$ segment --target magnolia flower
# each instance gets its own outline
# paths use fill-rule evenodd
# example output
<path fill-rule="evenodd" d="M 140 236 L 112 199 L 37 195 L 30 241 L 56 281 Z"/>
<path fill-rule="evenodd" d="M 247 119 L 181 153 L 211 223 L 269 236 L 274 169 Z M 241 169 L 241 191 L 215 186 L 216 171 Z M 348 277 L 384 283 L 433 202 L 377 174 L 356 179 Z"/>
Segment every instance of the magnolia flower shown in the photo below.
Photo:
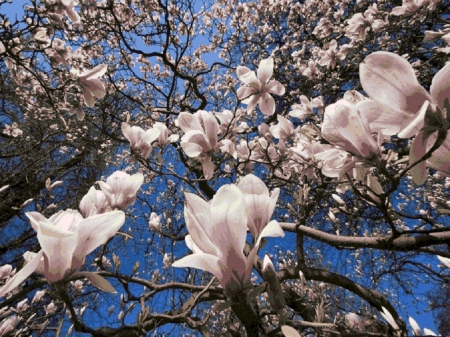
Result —
<path fill-rule="evenodd" d="M 158 139 L 161 133 L 159 129 L 155 128 L 151 128 L 145 131 L 141 128 L 137 126 L 130 126 L 126 123 L 122 123 L 122 132 L 127 139 L 129 140 L 131 148 L 141 155 L 146 160 L 150 154 L 152 150 L 152 142 Z"/>
<path fill-rule="evenodd" d="M 273 137 L 280 139 L 279 145 L 285 147 L 285 143 L 287 140 L 295 135 L 293 123 L 284 117 L 280 115 L 277 115 L 278 124 L 276 125 L 271 126 L 269 130 Z"/>
<path fill-rule="evenodd" d="M 107 64 L 103 64 L 95 67 L 89 70 L 79 73 L 76 69 L 72 69 L 71 72 L 74 78 L 77 78 L 81 84 L 83 90 L 83 94 L 85 102 L 88 107 L 93 107 L 95 104 L 95 97 L 100 99 L 104 97 L 106 93 L 104 83 L 96 78 L 102 76 L 106 73 L 107 69 Z"/>
<path fill-rule="evenodd" d="M 192 158 L 197 158 L 202 164 L 203 172 L 207 180 L 213 177 L 215 167 L 211 159 L 212 153 L 219 149 L 224 153 L 230 153 L 233 157 L 237 158 L 237 153 L 230 139 L 223 139 L 218 142 L 217 140 L 217 136 L 219 132 L 219 125 L 213 114 L 201 110 L 193 114 L 185 112 L 180 113 L 178 120 L 179 125 L 185 134 L 184 135 L 181 140 L 181 145 L 186 155 Z"/>
<path fill-rule="evenodd" d="M 278 197 L 280 192 L 279 188 L 274 189 L 270 195 L 266 186 L 262 180 L 252 174 L 249 174 L 240 180 L 237 186 L 243 194 L 245 203 L 245 207 L 247 218 L 247 224 L 250 231 L 255 240 L 269 223 L 275 208 Z"/>
<path fill-rule="evenodd" d="M 23 136 L 23 131 L 20 129 L 19 128 L 17 123 L 15 122 L 13 122 L 11 126 L 7 124 L 5 124 L 5 128 L 3 131 L 3 133 L 13 137 Z"/>
<path fill-rule="evenodd" d="M 370 124 L 386 125 L 386 128 L 396 132 L 389 132 L 384 134 L 394 134 L 398 132 L 399 138 L 410 138 L 416 135 L 410 150 L 410 165 L 420 159 L 434 144 L 437 138 L 437 132 L 433 132 L 439 125 L 428 125 L 426 117 L 443 118 L 440 112 L 446 109 L 445 100 L 450 98 L 450 64 L 448 64 L 434 76 L 430 89 L 430 94 L 418 83 L 414 70 L 408 61 L 395 54 L 386 52 L 376 52 L 366 58 L 360 66 L 360 73 L 361 85 L 366 92 L 374 101 L 362 103 L 361 110 L 366 110 L 365 114 Z M 426 178 L 426 165 L 450 174 L 450 161 L 447 154 L 450 148 L 450 134 L 448 134 L 443 144 L 433 152 L 432 157 L 414 167 L 411 172 L 414 180 L 417 184 L 422 184 Z M 423 127 L 429 128 L 426 134 Z"/>
<path fill-rule="evenodd" d="M 98 183 L 101 189 L 105 195 L 111 209 L 119 209 L 123 210 L 135 202 L 137 192 L 140 188 L 143 182 L 143 176 L 140 172 L 131 176 L 124 172 L 120 171 L 116 171 L 111 175 L 107 178 L 106 182 L 99 181 Z"/>
<path fill-rule="evenodd" d="M 149 228 L 153 230 L 160 231 L 161 229 L 161 225 L 160 221 L 161 219 L 161 215 L 158 216 L 155 212 L 152 212 L 150 216 L 149 223 Z"/>
<path fill-rule="evenodd" d="M 25 213 L 31 222 L 32 227 L 37 233 L 38 240 L 42 248 L 38 253 L 26 252 L 23 256 L 28 263 L 0 289 L 0 297 L 11 291 L 35 271 L 44 275 L 49 282 L 56 282 L 76 272 L 83 264 L 87 255 L 110 238 L 115 235 L 126 219 L 122 211 L 114 211 L 84 219 L 78 211 L 73 210 L 59 211 L 48 219 L 38 212 L 31 212 Z"/>
<path fill-rule="evenodd" d="M 392 14 L 396 16 L 409 16 L 415 13 L 422 5 L 426 4 L 429 0 L 403 0 L 403 2 L 402 6 L 398 6 L 393 8 L 392 10 Z"/>
<path fill-rule="evenodd" d="M 10 332 L 14 331 L 15 327 L 19 324 L 20 321 L 16 315 L 13 315 L 4 320 L 0 323 L 0 336 L 7 336 Z"/>
<path fill-rule="evenodd" d="M 58 0 L 55 13 L 62 15 L 62 14 L 66 14 L 70 20 L 74 23 L 80 23 L 81 21 L 80 17 L 76 11 L 75 12 L 74 6 L 78 4 L 78 1 L 74 0 Z"/>
<path fill-rule="evenodd" d="M 254 109 L 257 104 L 259 104 L 262 113 L 266 115 L 273 115 L 275 111 L 275 102 L 270 93 L 278 95 L 282 95 L 285 93 L 285 89 L 283 85 L 277 81 L 273 81 L 269 82 L 270 78 L 272 77 L 274 64 L 273 58 L 270 58 L 261 60 L 257 72 L 257 77 L 248 67 L 238 66 L 236 71 L 237 75 L 244 85 L 238 89 L 237 93 L 238 99 L 242 100 L 243 99 L 248 98 L 248 100 L 244 101 L 247 105 L 247 112 L 250 113 Z"/>
<path fill-rule="evenodd" d="M 189 232 L 185 239 L 187 245 L 193 253 L 173 263 L 172 267 L 189 267 L 201 269 L 209 272 L 216 276 L 228 295 L 232 295 L 244 288 L 250 280 L 250 274 L 259 246 L 261 238 L 267 236 L 280 236 L 285 235 L 277 221 L 273 221 L 267 225 L 257 239 L 253 248 L 247 259 L 243 252 L 246 240 L 247 226 L 247 216 L 244 196 L 238 187 L 231 185 L 223 185 L 209 203 L 190 193 L 186 193 L 186 203 L 184 214 L 187 228 Z"/>
<path fill-rule="evenodd" d="M 358 331 L 363 332 L 364 332 L 364 325 L 362 321 L 361 323 L 361 319 L 360 316 L 354 313 L 349 313 L 345 315 L 345 320 L 347 325 L 351 328 Z"/>
<path fill-rule="evenodd" d="M 153 130 L 159 130 L 160 132 L 157 138 L 157 143 L 158 141 L 159 146 L 164 146 L 170 143 L 176 142 L 179 138 L 179 134 L 171 134 L 169 137 L 169 131 L 166 125 L 162 123 L 159 122 L 155 122 L 153 126 Z"/>
<path fill-rule="evenodd" d="M 379 146 L 372 136 L 370 127 L 368 121 L 360 112 L 356 106 L 343 99 L 329 106 L 325 110 L 324 121 L 322 125 L 322 133 L 324 137 L 332 143 L 351 153 L 364 157 L 368 157 L 381 152 Z"/>
<path fill-rule="evenodd" d="M 8 264 L 7 264 L 0 267 L 0 280 L 4 279 L 10 276 L 10 275 L 12 271 L 12 266 Z"/>
<path fill-rule="evenodd" d="M 80 203 L 79 207 L 82 215 L 86 218 L 95 215 L 105 213 L 111 209 L 105 194 L 102 190 L 97 190 L 93 187 L 91 187 L 87 194 L 83 197 Z"/>
<path fill-rule="evenodd" d="M 32 304 L 40 302 L 43 296 L 44 296 L 46 292 L 45 288 L 44 290 L 37 291 L 34 296 L 32 300 Z"/>

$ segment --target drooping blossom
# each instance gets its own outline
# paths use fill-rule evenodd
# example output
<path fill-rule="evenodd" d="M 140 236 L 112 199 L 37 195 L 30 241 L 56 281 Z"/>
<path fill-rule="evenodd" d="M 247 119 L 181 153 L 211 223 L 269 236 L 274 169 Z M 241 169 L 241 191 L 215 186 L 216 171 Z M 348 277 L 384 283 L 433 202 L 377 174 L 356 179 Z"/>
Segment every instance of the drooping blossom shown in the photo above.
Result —
<path fill-rule="evenodd" d="M 193 253 L 173 263 L 172 267 L 189 267 L 201 269 L 209 272 L 216 276 L 228 295 L 232 295 L 246 287 L 250 279 L 250 275 L 254 260 L 257 254 L 261 238 L 267 236 L 280 236 L 285 235 L 277 221 L 272 221 L 267 225 L 257 239 L 247 259 L 243 252 L 246 240 L 247 226 L 247 218 L 244 195 L 239 188 L 233 185 L 223 185 L 209 203 L 191 193 L 186 193 L 186 203 L 184 214 L 187 228 L 189 232 L 185 239 L 186 244 Z"/>
<path fill-rule="evenodd" d="M 87 194 L 83 197 L 80 203 L 79 207 L 82 215 L 86 218 L 95 215 L 104 213 L 111 210 L 110 204 L 109 204 L 105 194 L 102 190 L 97 190 L 93 187 L 91 187 Z"/>
<path fill-rule="evenodd" d="M 334 104 L 330 105 L 325 109 L 324 120 L 322 127 L 322 135 L 333 144 L 340 147 L 345 150 L 357 155 L 364 157 L 370 157 L 375 154 L 379 154 L 381 149 L 372 136 L 370 127 L 368 121 L 360 112 L 356 106 L 343 99 L 341 99 Z"/>
<path fill-rule="evenodd" d="M 95 98 L 103 98 L 106 94 L 104 83 L 97 78 L 102 76 L 106 73 L 107 69 L 107 64 L 103 64 L 95 67 L 89 70 L 84 71 L 80 73 L 76 69 L 72 69 L 71 72 L 74 79 L 78 79 L 83 91 L 83 95 L 85 103 L 88 107 L 93 107 L 95 104 Z"/>
<path fill-rule="evenodd" d="M 257 72 L 257 76 L 248 67 L 238 66 L 236 71 L 237 75 L 244 85 L 239 88 L 237 92 L 238 100 L 248 99 L 243 102 L 247 104 L 247 112 L 249 113 L 259 104 L 262 113 L 266 115 L 273 115 L 275 111 L 275 102 L 273 98 L 270 94 L 282 95 L 285 93 L 285 89 L 283 85 L 277 81 L 269 81 L 273 74 L 274 61 L 272 57 L 267 59 L 261 60 Z"/>
<path fill-rule="evenodd" d="M 116 171 L 106 179 L 106 182 L 98 181 L 99 186 L 105 195 L 111 209 L 119 209 L 123 210 L 134 203 L 136 199 L 136 195 L 141 186 L 143 182 L 143 177 L 142 173 L 138 173 L 130 176 L 130 175 L 124 172 L 120 171 Z"/>
<path fill-rule="evenodd" d="M 155 128 L 151 128 L 145 131 L 141 128 L 137 126 L 131 126 L 126 123 L 122 123 L 121 129 L 123 134 L 127 138 L 130 143 L 131 148 L 141 155 L 146 160 L 150 154 L 152 150 L 152 142 L 158 139 L 161 133 L 159 129 Z"/>
<path fill-rule="evenodd" d="M 37 237 L 42 249 L 37 253 L 27 252 L 23 255 L 27 262 L 25 266 L 0 289 L 0 298 L 14 289 L 35 271 L 44 275 L 49 282 L 55 282 L 63 279 L 73 274 L 84 264 L 85 258 L 88 254 L 114 236 L 125 221 L 125 217 L 123 211 L 114 211 L 84 219 L 78 211 L 73 210 L 59 211 L 48 219 L 38 212 L 26 212 L 33 228 L 37 233 Z"/>
<path fill-rule="evenodd" d="M 410 149 L 410 165 L 420 159 L 433 146 L 437 139 L 437 131 L 425 133 L 423 128 L 438 128 L 439 125 L 428 125 L 427 117 L 434 113 L 436 117 L 442 117 L 441 112 L 446 109 L 445 101 L 450 98 L 450 63 L 441 69 L 433 78 L 429 94 L 418 82 L 413 69 L 409 62 L 396 54 L 385 52 L 376 52 L 367 57 L 360 67 L 360 77 L 362 87 L 373 101 L 363 104 L 370 104 L 359 108 L 364 109 L 370 124 L 376 123 L 392 130 L 397 131 L 400 138 L 410 138 L 416 135 Z M 450 160 L 448 154 L 450 147 L 450 133 L 442 145 L 432 153 L 431 158 L 416 165 L 411 171 L 414 181 L 418 184 L 422 184 L 426 179 L 426 166 L 450 174 Z"/>

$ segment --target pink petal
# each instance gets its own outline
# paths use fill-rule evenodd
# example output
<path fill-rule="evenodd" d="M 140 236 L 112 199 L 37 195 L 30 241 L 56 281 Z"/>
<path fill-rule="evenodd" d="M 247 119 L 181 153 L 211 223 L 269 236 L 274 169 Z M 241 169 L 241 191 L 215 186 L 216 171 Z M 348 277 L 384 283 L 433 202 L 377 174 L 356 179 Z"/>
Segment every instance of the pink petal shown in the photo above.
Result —
<path fill-rule="evenodd" d="M 107 69 L 107 65 L 105 64 L 101 64 L 103 65 L 99 65 L 89 70 L 87 70 L 78 75 L 79 78 L 83 78 L 86 80 L 90 80 L 102 76 L 106 73 Z"/>
<path fill-rule="evenodd" d="M 219 258 L 216 256 L 208 254 L 194 254 L 183 257 L 183 258 L 172 263 L 172 267 L 179 267 L 177 268 L 184 267 L 195 268 L 207 271 L 216 276 L 219 281 L 223 280 L 223 274 L 221 269 L 219 266 Z"/>
<path fill-rule="evenodd" d="M 256 88 L 262 87 L 260 82 L 256 76 L 254 72 L 250 71 L 238 76 L 239 78 L 244 84 L 252 86 Z"/>
<path fill-rule="evenodd" d="M 260 82 L 264 84 L 267 83 L 272 76 L 273 72 L 274 62 L 273 58 L 266 58 L 268 59 L 261 60 L 257 71 L 258 78 Z"/>
<path fill-rule="evenodd" d="M 203 130 L 197 117 L 187 112 L 181 112 L 179 115 L 178 120 L 179 126 L 185 134 L 186 132 L 193 130 Z"/>
<path fill-rule="evenodd" d="M 94 97 L 92 93 L 87 87 L 83 87 L 83 95 L 85 102 L 85 104 L 89 107 L 94 107 L 95 103 L 95 101 Z"/>
<path fill-rule="evenodd" d="M 237 96 L 239 100 L 241 100 L 245 99 L 254 94 L 258 91 L 254 88 L 246 85 L 241 87 L 237 90 Z"/>
<path fill-rule="evenodd" d="M 198 156 L 201 152 L 207 152 L 213 149 L 211 145 L 205 135 L 203 131 L 193 130 L 187 132 L 182 138 L 182 142 L 181 144 L 183 149 L 189 157 L 194 157 Z M 196 152 L 200 151 L 200 153 Z"/>
<path fill-rule="evenodd" d="M 123 211 L 113 211 L 110 212 L 90 217 L 80 222 L 77 229 L 78 237 L 78 241 L 77 246 L 73 254 L 74 262 L 76 263 L 72 264 L 72 269 L 77 269 L 82 266 L 87 255 L 101 245 L 107 242 L 107 240 L 114 236 L 120 228 L 125 223 L 125 217 Z"/>
<path fill-rule="evenodd" d="M 255 109 L 256 105 L 259 101 L 261 97 L 260 95 L 253 95 L 248 102 L 244 102 L 247 104 L 247 113 L 250 113 Z"/>
<path fill-rule="evenodd" d="M 285 88 L 280 82 L 276 81 L 272 81 L 264 86 L 264 91 L 275 94 L 280 96 L 285 94 Z"/>
<path fill-rule="evenodd" d="M 274 114 L 275 112 L 275 102 L 273 98 L 270 94 L 266 93 L 259 99 L 259 104 L 261 112 L 266 115 L 269 116 Z"/>
<path fill-rule="evenodd" d="M 61 229 L 45 222 L 40 222 L 37 234 L 38 239 L 43 251 L 48 259 L 48 269 L 46 268 L 45 276 L 51 283 L 62 279 L 71 268 L 73 253 L 76 249 L 78 238 L 78 234 Z"/>
<path fill-rule="evenodd" d="M 215 148 L 217 141 L 217 136 L 219 132 L 219 125 L 216 119 L 212 113 L 209 113 L 205 111 L 199 111 L 200 114 L 203 122 L 205 134 L 208 141 L 211 146 L 211 148 Z"/>
<path fill-rule="evenodd" d="M 426 153 L 426 143 L 428 140 L 424 142 L 423 136 L 423 132 L 419 132 L 416 136 L 412 143 L 410 148 L 409 159 L 409 163 L 410 165 L 414 163 L 423 157 Z M 413 180 L 417 185 L 421 185 L 425 182 L 427 178 L 426 161 L 422 161 L 422 162 L 415 166 L 410 170 Z"/>
<path fill-rule="evenodd" d="M 31 260 L 4 285 L 0 289 L 0 298 L 16 288 L 29 276 L 35 271 L 45 251 L 41 250 L 36 254 L 32 260 Z"/>
<path fill-rule="evenodd" d="M 264 195 L 269 196 L 269 192 L 264 182 L 259 178 L 252 174 L 247 174 L 246 176 L 241 179 L 237 185 L 237 186 L 243 193 L 252 194 Z"/>
<path fill-rule="evenodd" d="M 144 132 L 142 139 L 142 141 L 148 144 L 150 144 L 158 138 L 161 133 L 160 129 L 152 128 Z"/>
<path fill-rule="evenodd" d="M 445 65 L 434 77 L 430 88 L 430 92 L 433 99 L 433 103 L 437 104 L 441 109 L 444 107 L 444 102 L 447 97 L 450 101 L 450 64 Z"/>
<path fill-rule="evenodd" d="M 425 100 L 431 100 L 431 98 L 424 88 L 418 84 L 413 68 L 407 60 L 393 53 L 380 51 L 369 55 L 360 65 L 360 78 L 362 87 L 369 96 L 374 99 L 393 108 L 403 110 L 412 114 L 416 114 L 419 110 Z"/>
<path fill-rule="evenodd" d="M 425 101 L 420 110 L 413 120 L 410 120 L 409 124 L 404 127 L 398 135 L 399 138 L 410 138 L 417 134 L 422 128 L 424 125 L 426 112 L 429 106 L 429 102 Z"/>
<path fill-rule="evenodd" d="M 246 242 L 247 224 L 247 218 L 243 194 L 235 185 L 224 185 L 218 190 L 211 203 L 210 207 L 211 215 L 214 215 L 211 220 L 211 233 L 214 242 L 218 245 L 218 249 L 222 254 L 226 255 L 229 250 L 235 250 L 239 256 L 243 257 L 243 250 Z"/>
<path fill-rule="evenodd" d="M 97 98 L 103 98 L 106 94 L 105 87 L 103 82 L 97 79 L 91 79 L 91 80 L 84 82 L 83 85 L 88 87 L 89 91 Z"/>
<path fill-rule="evenodd" d="M 241 77 L 239 76 L 244 76 L 246 74 L 250 72 L 252 72 L 248 67 L 240 66 L 238 66 L 236 70 L 236 73 L 239 78 Z"/>
<path fill-rule="evenodd" d="M 210 205 L 205 201 L 196 195 L 189 193 L 185 193 L 186 203 L 187 204 L 184 209 L 184 214 L 187 228 L 194 243 L 205 253 L 218 256 L 217 247 L 213 237 L 213 230 L 210 218 Z"/>
<path fill-rule="evenodd" d="M 380 103 L 374 100 L 365 100 L 356 104 L 357 108 L 369 123 L 371 132 L 379 133 L 380 132 L 386 135 L 393 135 L 398 133 L 402 129 L 402 125 L 409 124 L 413 117 L 411 114 Z"/>
<path fill-rule="evenodd" d="M 215 168 L 214 164 L 212 162 L 210 157 L 207 157 L 203 160 L 202 165 L 202 170 L 206 180 L 208 180 L 212 178 L 214 174 Z"/>

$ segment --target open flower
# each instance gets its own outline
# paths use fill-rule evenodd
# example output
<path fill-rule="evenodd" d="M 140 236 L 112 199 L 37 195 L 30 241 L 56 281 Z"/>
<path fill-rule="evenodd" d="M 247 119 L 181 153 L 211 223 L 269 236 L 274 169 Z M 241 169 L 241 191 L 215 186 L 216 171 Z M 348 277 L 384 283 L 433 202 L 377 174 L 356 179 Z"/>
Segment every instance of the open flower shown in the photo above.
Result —
<path fill-rule="evenodd" d="M 217 137 L 219 132 L 219 125 L 213 114 L 201 110 L 193 114 L 182 112 L 178 118 L 179 126 L 185 133 L 181 140 L 181 145 L 186 155 L 192 158 L 195 158 L 201 162 L 204 175 L 206 179 L 210 179 L 214 174 L 214 165 L 212 162 L 211 157 L 216 151 L 220 149 L 222 153 L 228 153 L 237 159 L 237 153 L 233 144 L 230 139 L 222 139 L 221 141 L 217 141 Z"/>
<path fill-rule="evenodd" d="M 143 182 L 143 176 L 141 173 L 135 174 L 131 176 L 124 172 L 120 171 L 116 171 L 111 175 L 107 178 L 106 182 L 99 181 L 98 183 L 106 198 L 112 210 L 116 208 L 123 210 L 135 202 L 137 192 L 141 186 Z"/>
<path fill-rule="evenodd" d="M 187 228 L 189 232 L 185 239 L 187 245 L 194 253 L 174 262 L 172 267 L 191 267 L 201 269 L 209 272 L 216 276 L 228 295 L 232 295 L 243 289 L 250 280 L 250 274 L 262 236 L 280 236 L 285 235 L 276 221 L 272 222 L 261 233 L 247 259 L 243 252 L 246 240 L 247 226 L 247 218 L 244 197 L 241 191 L 235 185 L 223 185 L 209 203 L 192 194 L 186 193 L 186 203 L 184 214 Z"/>
<path fill-rule="evenodd" d="M 48 219 L 38 212 L 31 212 L 25 213 L 31 222 L 32 227 L 37 233 L 37 237 L 42 249 L 38 253 L 26 252 L 23 256 L 28 263 L 0 289 L 0 297 L 11 291 L 35 271 L 44 275 L 49 282 L 55 282 L 61 280 L 77 271 L 83 264 L 87 255 L 110 238 L 115 235 L 126 219 L 122 211 L 114 211 L 84 219 L 78 211 L 73 210 L 59 211 Z"/>
<path fill-rule="evenodd" d="M 236 71 L 237 75 L 244 85 L 237 90 L 237 95 L 240 100 L 248 98 L 248 100 L 243 102 L 247 103 L 247 112 L 251 112 L 258 103 L 262 113 L 266 115 L 273 115 L 275 111 L 275 102 L 270 93 L 278 95 L 282 95 L 285 93 L 285 89 L 283 85 L 277 81 L 273 81 L 269 82 L 270 78 L 272 77 L 274 64 L 273 58 L 270 58 L 261 60 L 257 72 L 257 77 L 248 67 L 238 66 Z"/>
<path fill-rule="evenodd" d="M 161 133 L 159 129 L 155 128 L 151 128 L 145 131 L 141 128 L 137 126 L 130 126 L 126 123 L 122 123 L 122 132 L 127 139 L 130 143 L 131 148 L 137 152 L 146 160 L 150 154 L 152 150 L 152 142 L 158 139 Z"/>
<path fill-rule="evenodd" d="M 395 54 L 386 52 L 376 52 L 367 57 L 360 67 L 360 74 L 361 84 L 366 93 L 375 101 L 363 103 L 361 107 L 370 124 L 386 125 L 384 127 L 392 132 L 384 134 L 393 134 L 398 133 L 399 138 L 410 138 L 416 135 L 410 150 L 410 164 L 416 162 L 430 149 L 437 139 L 437 132 L 425 134 L 422 127 L 440 127 L 436 125 L 428 125 L 426 119 L 428 111 L 439 114 L 446 108 L 445 101 L 450 98 L 450 65 L 447 65 L 434 76 L 430 89 L 430 94 L 418 83 L 413 67 L 403 58 Z M 415 166 L 411 171 L 414 181 L 418 184 L 422 184 L 426 178 L 426 165 L 450 174 L 450 161 L 448 155 L 450 147 L 450 133 L 444 142 L 427 161 Z"/>

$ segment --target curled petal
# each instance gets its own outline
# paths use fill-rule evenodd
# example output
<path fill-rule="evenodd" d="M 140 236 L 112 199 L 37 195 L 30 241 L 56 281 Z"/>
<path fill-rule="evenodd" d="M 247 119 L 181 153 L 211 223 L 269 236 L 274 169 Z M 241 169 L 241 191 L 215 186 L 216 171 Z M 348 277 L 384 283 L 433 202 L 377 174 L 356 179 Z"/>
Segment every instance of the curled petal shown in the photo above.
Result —
<path fill-rule="evenodd" d="M 440 107 L 444 107 L 445 99 L 450 98 L 450 64 L 448 64 L 438 72 L 434 77 L 430 88 L 430 92 L 434 103 Z"/>
<path fill-rule="evenodd" d="M 223 273 L 219 265 L 219 258 L 216 256 L 208 254 L 193 254 L 183 257 L 183 258 L 172 263 L 172 267 L 179 267 L 177 268 L 184 267 L 195 268 L 207 271 L 216 276 L 219 281 L 223 279 Z"/>

